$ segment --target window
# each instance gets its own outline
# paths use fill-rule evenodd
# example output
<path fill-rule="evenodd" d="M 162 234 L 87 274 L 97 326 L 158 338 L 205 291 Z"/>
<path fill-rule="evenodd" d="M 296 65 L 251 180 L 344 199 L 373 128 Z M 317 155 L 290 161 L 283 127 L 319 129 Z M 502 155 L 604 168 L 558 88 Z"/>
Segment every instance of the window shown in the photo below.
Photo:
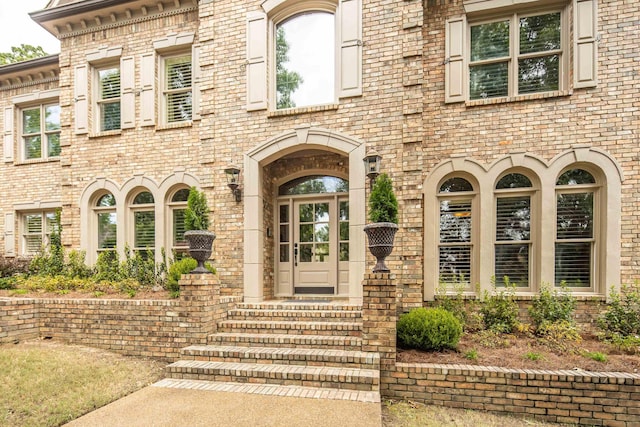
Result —
<path fill-rule="evenodd" d="M 335 21 L 333 14 L 322 12 L 310 12 L 296 15 L 276 25 L 275 58 L 276 80 L 276 108 L 281 109 L 333 103 L 335 99 Z"/>
<path fill-rule="evenodd" d="M 505 19 L 491 22 L 470 25 L 469 99 L 477 99 L 512 96 L 529 93 L 555 91 L 561 89 L 561 82 L 563 46 L 560 10 L 555 12 L 533 15 L 521 15 L 515 14 Z"/>
<path fill-rule="evenodd" d="M 472 269 L 473 247 L 472 228 L 473 220 L 472 209 L 474 193 L 472 185 L 466 179 L 458 177 L 448 178 L 440 187 L 438 196 L 439 206 L 439 271 L 439 282 L 449 285 L 463 284 L 467 288 L 472 282 Z"/>
<path fill-rule="evenodd" d="M 94 207 L 94 211 L 97 218 L 98 229 L 97 230 L 98 252 L 115 249 L 117 242 L 117 230 L 116 203 L 115 198 L 110 192 L 99 197 Z"/>
<path fill-rule="evenodd" d="M 463 1 L 466 14 L 448 18 L 445 29 L 445 102 L 449 103 L 488 99 L 501 99 L 505 101 L 525 99 L 528 94 L 546 94 L 543 96 L 556 96 L 569 93 L 570 89 L 593 87 L 597 85 L 598 41 L 597 26 L 597 0 L 578 0 L 561 7 L 550 8 L 549 2 L 534 0 L 527 2 L 527 9 L 516 10 L 516 4 L 493 0 Z M 573 36 L 573 49 L 569 48 L 569 35 Z M 569 76 L 573 76 L 573 87 L 569 87 Z"/>
<path fill-rule="evenodd" d="M 171 199 L 169 204 L 171 223 L 171 248 L 177 258 L 186 253 L 188 247 L 185 238 L 184 240 L 185 226 L 185 213 L 189 192 L 189 188 L 183 188 L 175 192 Z"/>
<path fill-rule="evenodd" d="M 117 130 L 121 128 L 121 106 L 120 102 L 121 92 L 121 82 L 120 69 L 118 65 L 96 69 L 97 85 L 96 101 L 97 121 L 97 127 L 98 131 L 106 131 Z"/>
<path fill-rule="evenodd" d="M 44 159 L 52 157 L 58 157 L 60 154 L 60 107 L 57 103 L 26 108 L 21 109 L 21 116 L 22 124 L 21 133 L 23 160 L 39 159 Z"/>
<path fill-rule="evenodd" d="M 262 2 L 263 12 L 250 12 L 247 16 L 247 49 L 246 53 L 247 93 L 247 107 L 249 111 L 271 108 L 277 110 L 333 104 L 340 98 L 362 95 L 362 29 L 361 20 L 362 0 L 330 0 L 319 2 L 301 2 L 293 0 L 284 0 L 276 2 Z"/>
<path fill-rule="evenodd" d="M 22 214 L 22 220 L 21 224 L 22 230 L 22 253 L 26 255 L 33 255 L 48 247 L 51 233 L 56 225 L 56 215 L 54 211 L 43 211 L 39 212 L 30 212 Z"/>
<path fill-rule="evenodd" d="M 172 123 L 188 121 L 192 120 L 192 69 L 191 54 L 185 54 L 176 56 L 164 57 L 163 61 L 162 98 L 166 123 Z"/>
<path fill-rule="evenodd" d="M 531 233 L 531 192 L 532 184 L 529 178 L 519 173 L 510 173 L 501 178 L 495 187 L 496 202 L 495 261 L 495 280 L 497 286 L 504 286 L 507 278 L 510 283 L 520 288 L 528 288 L 530 283 L 532 246 Z"/>
<path fill-rule="evenodd" d="M 154 198 L 152 194 L 148 191 L 142 191 L 135 196 L 132 203 L 131 208 L 133 215 L 133 249 L 137 251 L 145 251 L 149 250 L 153 251 L 155 247 L 155 221 Z"/>
<path fill-rule="evenodd" d="M 593 284 L 593 264 L 596 240 L 594 222 L 594 211 L 596 200 L 596 182 L 594 176 L 582 169 L 571 169 L 561 174 L 556 183 L 556 231 L 555 254 L 555 283 L 557 287 L 563 283 L 572 288 L 591 288 Z"/>

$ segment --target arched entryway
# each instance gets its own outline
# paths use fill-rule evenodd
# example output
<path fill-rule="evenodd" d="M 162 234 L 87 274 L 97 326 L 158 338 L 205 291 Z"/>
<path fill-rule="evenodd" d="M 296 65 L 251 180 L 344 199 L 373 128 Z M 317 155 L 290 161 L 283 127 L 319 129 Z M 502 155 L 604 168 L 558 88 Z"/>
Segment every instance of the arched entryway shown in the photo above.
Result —
<path fill-rule="evenodd" d="M 365 155 L 365 145 L 353 138 L 321 128 L 301 127 L 266 141 L 247 153 L 244 158 L 245 181 L 244 200 L 244 297 L 246 302 L 258 302 L 267 298 L 310 294 L 331 295 L 348 298 L 354 303 L 362 299 L 361 282 L 364 272 L 365 254 L 365 242 L 362 228 L 365 222 L 365 174 L 362 160 Z M 279 194 L 283 186 L 319 177 L 330 177 L 341 179 L 348 187 L 347 191 L 317 192 L 294 195 Z M 309 247 L 309 242 L 300 242 L 309 236 L 300 236 L 300 230 L 315 229 L 322 230 L 325 225 L 336 232 L 327 244 L 334 246 L 329 258 L 322 255 L 328 248 L 322 241 Z M 341 216 L 348 219 L 348 260 L 339 261 L 339 246 L 340 208 L 349 210 Z M 291 245 L 281 249 L 290 255 L 281 257 L 280 225 L 285 226 L 291 234 L 291 241 L 281 243 Z M 299 267 L 303 248 L 306 262 L 310 253 L 312 262 L 297 271 L 292 267 Z M 298 265 L 294 265 L 294 243 L 297 247 Z M 290 222 L 281 221 L 281 206 L 285 206 L 282 219 Z M 320 266 L 326 260 L 331 265 Z M 314 267 L 321 273 L 315 274 Z M 285 269 L 287 262 L 291 268 Z"/>

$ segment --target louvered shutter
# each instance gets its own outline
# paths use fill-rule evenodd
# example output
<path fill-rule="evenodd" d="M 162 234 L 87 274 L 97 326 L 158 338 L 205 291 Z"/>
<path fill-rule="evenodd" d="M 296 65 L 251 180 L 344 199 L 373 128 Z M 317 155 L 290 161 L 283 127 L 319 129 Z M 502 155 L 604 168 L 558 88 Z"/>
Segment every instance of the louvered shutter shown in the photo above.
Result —
<path fill-rule="evenodd" d="M 14 158 L 14 137 L 13 139 L 14 131 L 14 111 L 13 107 L 6 107 L 4 110 L 4 120 L 3 124 L 4 128 L 3 134 L 4 152 L 4 162 L 12 162 Z"/>
<path fill-rule="evenodd" d="M 247 15 L 247 22 L 246 29 L 247 33 L 246 60 L 246 85 L 247 111 L 253 111 L 267 108 L 267 80 L 266 63 L 267 41 L 267 29 L 266 25 L 267 19 L 266 14 L 259 12 L 252 12 Z"/>
<path fill-rule="evenodd" d="M 464 16 L 453 18 L 448 20 L 446 24 L 445 66 L 445 102 L 449 103 L 465 101 L 466 95 L 466 73 L 464 56 L 465 52 L 466 17 Z"/>
<path fill-rule="evenodd" d="M 358 96 L 362 94 L 362 42 L 361 37 L 362 31 L 361 8 L 362 10 L 361 0 L 341 0 L 340 5 L 338 19 L 339 19 L 340 49 L 340 61 L 339 80 L 340 84 L 339 93 L 339 97 L 343 97 Z"/>
<path fill-rule="evenodd" d="M 74 116 L 75 124 L 75 134 L 84 134 L 88 133 L 88 65 L 80 65 L 75 67 L 74 92 L 75 112 Z"/>
<path fill-rule="evenodd" d="M 575 24 L 574 33 L 574 88 L 580 88 L 593 87 L 597 85 L 597 63 L 598 59 L 597 50 L 597 4 L 596 0 L 577 0 L 575 4 L 575 9 L 574 20 Z"/>
<path fill-rule="evenodd" d="M 121 58 L 120 64 L 121 86 L 121 129 L 134 128 L 135 126 L 135 62 L 133 56 Z"/>
<path fill-rule="evenodd" d="M 141 55 L 141 94 L 140 98 L 141 118 L 141 126 L 151 126 L 155 125 L 155 54 L 152 53 Z"/>
<path fill-rule="evenodd" d="M 14 213 L 5 213 L 5 231 L 4 235 L 5 245 L 5 256 L 15 256 L 15 239 L 14 226 L 15 228 L 14 219 Z"/>
<path fill-rule="evenodd" d="M 197 120 L 201 118 L 200 112 L 201 102 L 201 89 L 200 84 L 201 80 L 200 57 L 200 46 L 192 46 L 192 90 L 193 94 L 192 107 L 192 119 Z"/>

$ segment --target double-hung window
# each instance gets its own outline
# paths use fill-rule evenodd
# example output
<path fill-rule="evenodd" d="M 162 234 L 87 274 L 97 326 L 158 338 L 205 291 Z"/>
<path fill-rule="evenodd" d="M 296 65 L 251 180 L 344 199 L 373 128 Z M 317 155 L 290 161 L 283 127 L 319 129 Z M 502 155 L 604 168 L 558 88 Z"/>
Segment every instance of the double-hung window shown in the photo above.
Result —
<path fill-rule="evenodd" d="M 115 198 L 112 193 L 107 193 L 99 197 L 94 207 L 94 211 L 97 218 L 97 228 L 98 253 L 103 251 L 115 249 L 117 244 L 117 227 L 116 204 Z"/>
<path fill-rule="evenodd" d="M 519 288 L 526 288 L 530 286 L 531 280 L 531 256 L 532 252 L 531 215 L 532 184 L 529 178 L 519 173 L 510 173 L 501 178 L 496 185 L 495 191 L 496 199 L 495 263 L 495 278 L 497 286 L 502 286 L 508 282 Z"/>
<path fill-rule="evenodd" d="M 60 106 L 56 104 L 32 106 L 21 109 L 21 116 L 22 124 L 21 128 L 22 152 L 24 160 L 41 159 L 60 156 Z"/>
<path fill-rule="evenodd" d="M 452 177 L 441 184 L 438 194 L 439 208 L 439 282 L 444 285 L 457 287 L 461 285 L 465 288 L 469 288 L 473 282 L 472 270 L 473 264 L 473 209 L 474 190 L 470 182 L 460 177 Z"/>
<path fill-rule="evenodd" d="M 131 208 L 133 217 L 133 249 L 137 251 L 142 251 L 144 252 L 148 250 L 153 251 L 155 248 L 155 219 L 154 196 L 148 191 L 141 191 L 134 197 Z"/>
<path fill-rule="evenodd" d="M 555 254 L 555 283 L 557 287 L 563 283 L 574 289 L 578 288 L 593 289 L 593 268 L 595 256 L 596 232 L 594 210 L 595 212 L 597 189 L 594 176 L 585 170 L 577 168 L 566 171 L 559 177 L 556 183 L 556 231 Z"/>
<path fill-rule="evenodd" d="M 169 203 L 170 216 L 171 220 L 170 230 L 171 248 L 176 258 L 180 258 L 186 254 L 187 248 L 187 244 L 184 236 L 185 230 L 185 213 L 189 192 L 189 188 L 183 188 L 174 193 Z"/>
<path fill-rule="evenodd" d="M 21 216 L 22 240 L 22 253 L 26 255 L 35 255 L 49 246 L 51 233 L 56 225 L 56 215 L 54 211 L 41 211 L 39 212 L 29 212 L 25 213 Z"/>
<path fill-rule="evenodd" d="M 162 90 L 162 95 L 163 109 L 166 123 L 170 123 L 183 122 L 192 120 L 193 105 L 192 86 L 192 55 L 190 53 L 173 56 L 166 56 L 162 58 L 163 67 Z"/>
<path fill-rule="evenodd" d="M 96 99 L 96 106 L 98 125 L 97 127 L 99 132 L 118 130 L 121 128 L 121 82 L 120 67 L 117 65 L 96 69 L 97 84 Z"/>
<path fill-rule="evenodd" d="M 562 63 L 565 43 L 563 39 L 562 11 L 557 11 L 526 15 L 515 14 L 500 20 L 470 24 L 469 99 L 478 99 L 514 96 L 522 94 L 556 91 L 562 89 L 561 76 L 564 71 Z"/>

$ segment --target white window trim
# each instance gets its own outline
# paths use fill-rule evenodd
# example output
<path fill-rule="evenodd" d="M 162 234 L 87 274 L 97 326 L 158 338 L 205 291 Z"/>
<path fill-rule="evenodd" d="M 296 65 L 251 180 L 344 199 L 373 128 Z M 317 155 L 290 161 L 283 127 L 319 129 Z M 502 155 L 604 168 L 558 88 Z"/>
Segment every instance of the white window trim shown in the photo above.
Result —
<path fill-rule="evenodd" d="M 475 212 L 481 213 L 475 228 L 493 232 L 481 232 L 478 242 L 477 259 L 479 292 L 492 291 L 491 283 L 494 272 L 494 253 L 493 246 L 495 239 L 494 187 L 497 179 L 507 171 L 519 169 L 524 170 L 536 188 L 539 181 L 539 193 L 531 206 L 554 206 L 552 215 L 538 215 L 534 240 L 536 257 L 532 267 L 537 273 L 533 276 L 530 292 L 517 290 L 518 295 L 536 294 L 541 284 L 555 284 L 555 274 L 556 180 L 565 170 L 578 168 L 588 170 L 598 182 L 607 184 L 598 188 L 594 221 L 596 244 L 593 272 L 594 283 L 590 290 L 576 289 L 573 295 L 598 296 L 608 296 L 611 289 L 620 289 L 620 263 L 621 221 L 619 213 L 621 208 L 622 169 L 608 153 L 596 148 L 579 146 L 560 154 L 550 161 L 525 153 L 514 154 L 503 158 L 486 167 L 472 158 L 456 157 L 443 162 L 434 168 L 423 183 L 425 201 L 424 220 L 425 227 L 424 232 L 424 300 L 434 300 L 438 284 L 438 259 L 437 252 L 439 233 L 439 207 L 437 195 L 438 186 L 446 176 L 469 174 L 479 182 L 478 202 Z"/>
<path fill-rule="evenodd" d="M 95 250 L 97 254 L 107 251 L 117 250 L 118 244 L 117 234 L 119 228 L 117 218 L 118 205 L 116 199 L 116 204 L 113 206 L 97 206 L 97 202 L 105 195 L 110 194 L 115 198 L 114 194 L 105 190 L 95 193 L 92 199 L 92 224 L 96 225 L 89 231 L 92 235 L 95 231 Z M 112 213 L 116 214 L 116 244 L 114 248 L 101 248 L 98 246 L 99 240 L 99 232 L 98 228 L 99 224 L 98 217 L 100 213 Z"/>
<path fill-rule="evenodd" d="M 191 123 L 193 121 L 194 109 L 194 86 L 193 82 L 194 76 L 194 64 L 191 46 L 189 46 L 189 49 L 181 49 L 164 53 L 165 54 L 159 53 L 159 67 L 158 74 L 159 88 L 158 93 L 160 109 L 160 118 L 161 126 L 171 127 L 172 126 Z M 167 88 L 166 75 L 166 64 L 167 60 L 187 56 L 190 58 L 192 69 L 192 79 L 190 88 L 187 90 L 170 90 Z M 178 93 L 181 92 L 191 92 L 192 100 L 192 107 L 191 118 L 187 120 L 176 121 L 172 122 L 168 122 L 168 106 L 167 95 L 171 93 Z"/>
<path fill-rule="evenodd" d="M 174 211 L 179 210 L 186 209 L 187 205 L 187 201 L 181 202 L 173 202 L 172 199 L 177 192 L 184 189 L 189 189 L 189 187 L 185 185 L 174 187 L 169 193 L 168 191 L 165 203 L 167 213 L 166 214 L 166 229 L 165 234 L 166 238 L 165 241 L 166 243 L 165 248 L 169 251 L 168 256 L 174 251 L 179 252 L 186 252 L 188 245 L 177 246 L 174 240 Z"/>
<path fill-rule="evenodd" d="M 498 100 L 515 99 L 522 97 L 559 92 L 565 91 L 568 86 L 568 53 L 569 49 L 568 40 L 568 23 L 566 7 L 550 8 L 520 11 L 488 19 L 474 20 L 467 18 L 466 45 L 465 55 L 468 65 L 465 70 L 467 98 L 470 102 L 481 101 L 485 98 L 471 99 L 469 91 L 470 74 L 472 65 L 487 63 L 508 63 L 508 88 L 506 96 L 492 97 L 485 99 L 494 101 Z M 521 55 L 519 51 L 519 18 L 549 14 L 560 13 L 560 49 Z M 519 94 L 518 89 L 519 76 L 518 65 L 520 58 L 556 55 L 560 56 L 559 65 L 559 74 L 558 89 L 552 90 Z M 509 57 L 477 61 L 471 62 L 471 27 L 479 25 L 503 21 L 509 21 Z"/>
<path fill-rule="evenodd" d="M 59 160 L 60 156 L 50 156 L 49 153 L 48 140 L 47 136 L 51 134 L 61 134 L 61 128 L 54 131 L 47 131 L 45 122 L 46 118 L 45 107 L 56 106 L 60 107 L 58 100 L 53 99 L 37 104 L 20 105 L 18 108 L 18 119 L 17 132 L 19 144 L 20 162 L 27 162 L 47 160 Z M 23 128 L 23 111 L 36 108 L 40 108 L 40 131 L 39 133 L 41 137 L 41 156 L 37 158 L 27 159 Z"/>
<path fill-rule="evenodd" d="M 149 250 L 157 253 L 158 245 L 158 221 L 156 196 L 150 189 L 138 187 L 130 193 L 127 204 L 127 224 L 128 236 L 127 241 L 132 252 L 139 251 L 143 252 Z M 135 235 L 136 231 L 135 216 L 136 212 L 152 212 L 154 215 L 154 243 L 152 247 L 137 247 L 135 244 Z M 154 198 L 154 203 L 138 204 L 134 204 L 134 199 L 143 192 L 150 192 Z"/>
<path fill-rule="evenodd" d="M 27 252 L 27 236 L 30 235 L 36 236 L 37 235 L 41 236 L 42 248 L 48 248 L 50 243 L 50 235 L 51 233 L 46 230 L 46 223 L 47 225 L 46 216 L 49 214 L 55 214 L 55 209 L 48 208 L 50 209 L 28 210 L 24 210 L 18 211 L 19 219 L 19 233 L 20 237 L 19 244 L 19 254 L 29 256 L 37 255 L 39 252 Z M 42 228 L 40 233 L 34 233 L 28 234 L 26 228 L 26 216 L 35 214 L 42 216 Z"/>

